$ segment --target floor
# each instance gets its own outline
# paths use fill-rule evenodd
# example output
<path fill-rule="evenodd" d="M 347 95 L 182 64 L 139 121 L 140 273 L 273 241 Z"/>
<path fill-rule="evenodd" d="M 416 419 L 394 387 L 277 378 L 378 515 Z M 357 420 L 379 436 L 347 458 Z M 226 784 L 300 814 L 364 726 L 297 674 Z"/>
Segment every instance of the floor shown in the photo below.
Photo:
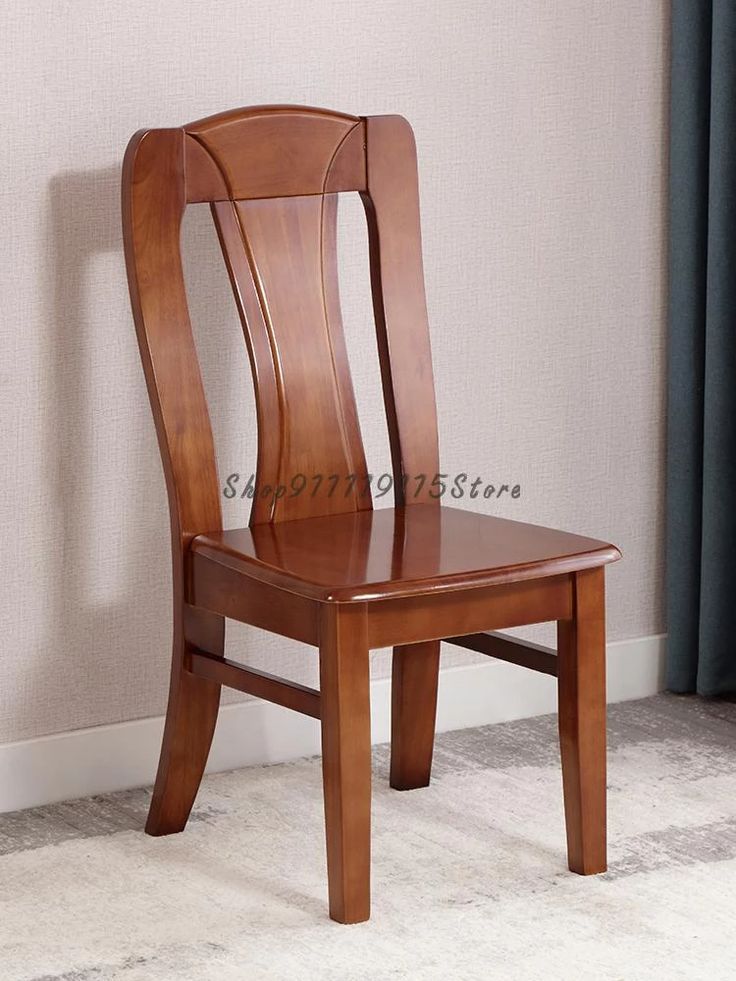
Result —
<path fill-rule="evenodd" d="M 371 922 L 349 928 L 332 923 L 326 914 L 320 769 L 318 758 L 207 777 L 185 834 L 154 840 L 141 832 L 150 792 L 142 789 L 0 816 L 0 978 L 4 981 L 249 981 L 261 979 L 443 979 L 732 979 L 736 942 L 736 704 L 664 695 L 610 707 L 610 871 L 603 876 L 584 878 L 566 872 L 555 716 L 549 716 L 438 736 L 433 784 L 429 789 L 400 794 L 387 788 L 388 747 L 376 748 L 374 794 L 373 916 Z"/>

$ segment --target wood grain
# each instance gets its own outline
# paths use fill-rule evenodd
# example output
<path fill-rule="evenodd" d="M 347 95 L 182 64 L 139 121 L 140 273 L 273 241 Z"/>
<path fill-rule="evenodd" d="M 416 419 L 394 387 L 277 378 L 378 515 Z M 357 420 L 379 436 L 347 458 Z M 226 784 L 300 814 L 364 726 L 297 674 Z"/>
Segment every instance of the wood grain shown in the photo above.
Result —
<path fill-rule="evenodd" d="M 570 870 L 585 875 L 606 871 L 607 866 L 606 845 L 606 690 L 604 590 L 604 569 L 582 570 L 573 577 L 573 618 L 558 623 L 558 674 L 559 724 L 569 864 Z"/>
<path fill-rule="evenodd" d="M 322 745 L 330 916 L 341 923 L 357 923 L 370 918 L 370 901 L 371 744 L 369 687 L 370 680 L 365 607 L 357 604 L 343 609 L 333 604 L 324 605 L 320 643 L 320 680 L 322 720 Z"/>
<path fill-rule="evenodd" d="M 221 529 L 221 516 L 212 432 L 187 307 L 179 246 L 180 227 L 185 203 L 183 139 L 182 130 L 158 130 L 134 135 L 123 164 L 122 209 L 125 251 L 132 306 L 143 366 L 156 427 L 169 498 L 173 569 L 173 649 L 168 706 L 159 766 L 146 831 L 155 835 L 180 831 L 185 826 L 205 767 L 218 714 L 220 685 L 195 677 L 185 671 L 185 660 L 192 646 L 201 646 L 221 656 L 224 643 L 224 619 L 220 614 L 186 607 L 186 566 L 189 542 L 198 531 Z"/>
<path fill-rule="evenodd" d="M 250 522 L 277 521 L 370 508 L 372 499 L 365 492 L 367 472 L 343 332 L 338 294 L 336 244 L 336 195 L 329 194 L 215 204 L 214 215 L 246 337 L 255 381 L 259 439 L 257 474 L 257 487 L 283 488 L 283 494 L 255 495 Z M 303 493 L 294 494 L 295 481 L 302 477 L 311 481 L 314 475 L 322 475 L 319 486 L 311 484 Z M 339 488 L 329 484 L 333 474 L 340 480 Z"/>
<path fill-rule="evenodd" d="M 558 663 L 556 651 L 547 647 L 496 632 L 485 632 L 467 635 L 463 637 L 452 637 L 444 638 L 445 642 L 484 654 L 488 656 L 556 677 L 558 672 Z"/>
<path fill-rule="evenodd" d="M 429 786 L 430 779 L 435 729 L 440 651 L 439 640 L 419 644 L 394 647 L 392 663 L 392 697 L 390 787 L 399 790 L 409 790 Z"/>
<path fill-rule="evenodd" d="M 330 915 L 345 924 L 367 919 L 370 908 L 370 750 L 369 649 L 394 646 L 391 784 L 399 790 L 425 786 L 430 779 L 441 639 L 553 673 L 558 670 L 561 750 L 570 869 L 585 874 L 605 869 L 605 686 L 603 565 L 621 557 L 615 546 L 578 535 L 440 506 L 437 422 L 422 257 L 416 146 L 410 124 L 400 116 L 364 117 L 300 106 L 259 106 L 233 110 L 175 129 L 142 130 L 130 141 L 123 167 L 123 231 L 132 309 L 167 484 L 172 540 L 174 641 L 166 725 L 147 829 L 152 835 L 180 831 L 187 821 L 207 759 L 223 683 L 321 719 Z M 223 530 L 213 437 L 186 301 L 179 240 L 184 208 L 203 201 L 210 204 L 247 344 L 255 387 L 258 433 L 257 490 L 248 528 Z M 359 192 L 366 212 L 375 327 L 393 469 L 395 508 L 374 511 L 340 311 L 337 260 L 337 193 Z M 320 693 L 224 659 L 225 616 L 319 647 Z M 547 620 L 559 621 L 557 655 L 484 632 Z M 339 482 L 330 492 L 289 493 L 297 476 Z"/>
<path fill-rule="evenodd" d="M 328 110 L 296 106 L 259 106 L 230 111 L 186 125 L 184 131 L 202 146 L 215 162 L 231 200 L 245 200 L 296 196 L 310 194 L 322 195 L 325 191 L 359 191 L 365 188 L 365 164 L 363 152 L 363 122 L 357 117 Z M 357 141 L 348 139 L 352 135 L 358 137 Z"/>
<path fill-rule="evenodd" d="M 349 602 L 374 602 L 388 598 L 443 593 L 454 589 L 542 579 L 616 560 L 619 551 L 607 543 L 542 527 L 443 506 L 422 506 L 342 513 L 202 535 L 192 542 L 193 554 L 209 556 L 247 576 L 320 601 Z"/>
<path fill-rule="evenodd" d="M 317 719 L 320 719 L 320 692 L 291 681 L 286 681 L 266 672 L 251 668 L 226 658 L 218 657 L 196 650 L 189 655 L 187 668 L 195 677 L 207 679 L 253 696 L 263 699 Z"/>
<path fill-rule="evenodd" d="M 394 476 L 394 494 L 397 505 L 426 502 L 437 503 L 425 485 L 417 496 L 405 494 L 405 479 L 410 480 L 421 474 L 432 476 L 440 470 L 435 397 L 423 269 L 415 140 L 410 124 L 402 116 L 378 116 L 366 118 L 367 193 L 361 194 L 368 222 L 373 301 Z"/>

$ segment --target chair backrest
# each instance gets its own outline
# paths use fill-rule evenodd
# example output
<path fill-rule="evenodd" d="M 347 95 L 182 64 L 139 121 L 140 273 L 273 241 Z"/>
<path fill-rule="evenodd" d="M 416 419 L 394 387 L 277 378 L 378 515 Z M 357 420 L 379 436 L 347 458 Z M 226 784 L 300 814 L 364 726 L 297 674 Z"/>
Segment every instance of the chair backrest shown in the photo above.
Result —
<path fill-rule="evenodd" d="M 180 128 L 139 131 L 128 144 L 123 171 L 123 220 L 126 260 L 134 317 L 168 485 L 173 535 L 183 543 L 196 534 L 221 528 L 219 489 L 210 421 L 188 312 L 180 252 L 180 224 L 187 204 L 209 201 L 243 325 L 253 372 L 258 421 L 257 492 L 251 514 L 251 524 L 371 508 L 365 459 L 342 326 L 337 283 L 336 210 L 337 192 L 359 191 L 368 221 L 372 293 L 397 505 L 434 500 L 412 478 L 426 473 L 428 485 L 438 468 L 437 426 L 422 264 L 415 143 L 410 125 L 400 116 L 356 117 L 321 109 L 264 105 L 223 113 Z M 311 483 L 297 494 L 302 475 Z M 315 492 L 317 474 L 323 477 L 323 485 Z M 340 483 L 330 492 L 333 474 Z"/>

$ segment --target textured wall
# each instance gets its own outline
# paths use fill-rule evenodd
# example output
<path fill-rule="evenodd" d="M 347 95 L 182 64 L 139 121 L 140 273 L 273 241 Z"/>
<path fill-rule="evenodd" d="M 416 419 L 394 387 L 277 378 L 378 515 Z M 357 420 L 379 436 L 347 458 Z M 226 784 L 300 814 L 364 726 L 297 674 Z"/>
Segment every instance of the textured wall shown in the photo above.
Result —
<path fill-rule="evenodd" d="M 408 3 L 398 0 L 245 3 L 180 0 L 66 3 L 31 1 L 5 9 L 0 51 L 3 74 L 1 200 L 4 218 L 1 393 L 3 471 L 0 630 L 0 742 L 160 713 L 164 708 L 170 637 L 168 532 L 164 487 L 130 316 L 122 261 L 118 199 L 119 167 L 128 137 L 140 126 L 174 125 L 242 103 L 306 102 L 359 113 L 402 112 L 414 125 L 419 149 L 426 271 L 445 467 L 522 485 L 520 501 L 474 502 L 479 509 L 604 537 L 621 545 L 627 560 L 610 570 L 610 636 L 618 640 L 661 630 L 663 279 L 667 5 L 664 0 L 463 0 Z M 224 473 L 253 466 L 254 422 L 245 355 L 206 207 L 188 213 L 185 237 L 193 308 Z M 371 467 L 380 472 L 388 463 L 367 299 L 364 235 L 355 236 L 360 206 L 348 200 L 342 220 L 346 320 Z M 231 653 L 308 680 L 314 678 L 314 653 L 238 626 L 230 634 Z M 239 505 L 228 503 L 224 516 L 231 525 L 247 520 Z"/>

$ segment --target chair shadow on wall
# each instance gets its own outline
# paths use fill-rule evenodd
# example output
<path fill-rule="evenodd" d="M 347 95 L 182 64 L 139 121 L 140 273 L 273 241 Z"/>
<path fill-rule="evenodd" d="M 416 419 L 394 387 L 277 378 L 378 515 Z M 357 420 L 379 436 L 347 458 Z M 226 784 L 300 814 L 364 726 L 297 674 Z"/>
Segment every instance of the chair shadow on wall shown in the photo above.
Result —
<path fill-rule="evenodd" d="M 164 714 L 171 652 L 171 584 L 169 525 L 164 480 L 141 367 L 125 279 L 120 212 L 120 168 L 110 168 L 57 174 L 49 183 L 47 277 L 44 284 L 46 340 L 43 404 L 49 407 L 45 420 L 44 468 L 52 489 L 43 556 L 46 565 L 48 630 L 42 654 L 26 680 L 27 688 L 46 692 L 36 704 L 44 715 L 23 722 L 25 730 L 41 734 Z M 196 333 L 204 375 L 223 360 L 223 341 L 235 310 L 208 210 L 190 209 L 199 264 L 191 285 L 192 318 L 196 325 L 206 316 L 207 330 Z M 230 406 L 243 395 L 231 373 L 218 381 L 220 403 Z M 95 761 L 100 773 L 116 765 L 113 759 Z M 151 746 L 151 782 L 160 746 Z M 232 331 L 232 343 L 243 346 L 240 330 Z"/>
<path fill-rule="evenodd" d="M 140 589 L 140 558 L 147 539 L 152 552 L 158 552 L 151 511 L 160 517 L 150 492 L 161 476 L 153 441 L 137 433 L 136 420 L 126 411 L 125 384 L 135 340 L 132 326 L 122 337 L 116 283 L 124 280 L 120 206 L 120 169 L 112 167 L 95 171 L 67 172 L 54 176 L 49 185 L 49 254 L 47 295 L 48 357 L 46 441 L 46 463 L 53 485 L 53 525 L 50 536 L 58 546 L 47 551 L 45 560 L 51 564 L 49 608 L 48 667 L 59 674 L 57 684 L 64 693 L 65 704 L 52 707 L 56 717 L 67 728 L 119 720 L 121 706 L 108 672 L 112 655 L 125 661 L 130 684 L 136 684 L 136 654 L 131 627 L 146 605 Z M 133 519 L 127 507 L 117 536 L 110 531 L 121 511 L 120 494 L 130 494 L 137 508 Z M 95 295 L 95 273 L 112 274 Z M 152 554 L 151 561 L 159 568 L 159 554 Z M 121 473 L 121 444 L 126 455 Z M 167 564 L 160 564 L 164 575 L 168 574 Z"/>

